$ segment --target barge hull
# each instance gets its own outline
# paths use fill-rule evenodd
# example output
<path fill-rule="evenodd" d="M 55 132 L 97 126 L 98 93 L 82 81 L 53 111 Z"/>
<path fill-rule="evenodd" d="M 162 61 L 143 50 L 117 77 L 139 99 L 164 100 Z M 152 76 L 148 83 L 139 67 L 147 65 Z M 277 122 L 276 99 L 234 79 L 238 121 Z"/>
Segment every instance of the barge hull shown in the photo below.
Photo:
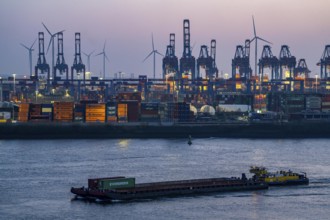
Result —
<path fill-rule="evenodd" d="M 126 193 L 128 194 L 116 193 L 110 192 L 105 195 L 107 195 L 107 199 L 112 200 L 127 200 L 146 199 L 150 199 L 162 197 L 188 196 L 195 195 L 214 193 L 232 192 L 237 191 L 244 191 L 263 190 L 268 188 L 269 187 L 265 184 L 261 186 L 260 185 L 238 186 L 230 186 L 222 187 L 224 186 L 214 187 L 209 187 L 197 189 L 195 188 L 191 188 L 175 190 L 163 191 L 156 191 L 144 193 Z"/>

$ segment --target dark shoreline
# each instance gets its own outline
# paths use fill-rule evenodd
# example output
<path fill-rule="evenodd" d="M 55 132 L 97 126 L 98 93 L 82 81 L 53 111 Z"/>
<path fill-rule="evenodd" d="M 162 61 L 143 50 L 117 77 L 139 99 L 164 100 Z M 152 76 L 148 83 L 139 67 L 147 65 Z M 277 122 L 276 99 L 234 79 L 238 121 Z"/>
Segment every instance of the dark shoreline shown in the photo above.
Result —
<path fill-rule="evenodd" d="M 0 124 L 0 139 L 98 139 L 121 138 L 186 138 L 190 135 L 194 138 L 207 138 L 211 137 L 230 138 L 254 138 L 258 139 L 275 138 L 296 138 L 300 139 L 305 138 L 330 138 L 330 122 L 314 122 L 274 123 L 252 123 L 238 124 L 234 123 L 228 124 L 185 124 L 169 125 L 132 123 L 122 124 L 102 124 L 74 123 L 16 123 Z"/>

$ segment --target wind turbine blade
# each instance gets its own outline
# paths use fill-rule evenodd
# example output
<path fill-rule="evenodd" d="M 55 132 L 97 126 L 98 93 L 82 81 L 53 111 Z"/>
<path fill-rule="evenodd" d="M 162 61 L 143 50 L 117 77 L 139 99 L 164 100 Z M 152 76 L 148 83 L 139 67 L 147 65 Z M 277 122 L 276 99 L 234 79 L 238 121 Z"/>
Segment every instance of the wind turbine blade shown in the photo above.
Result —
<path fill-rule="evenodd" d="M 104 54 L 105 57 L 108 62 L 110 63 L 110 61 L 106 54 Z"/>
<path fill-rule="evenodd" d="M 257 37 L 254 37 L 254 38 L 249 41 L 252 42 L 257 39 L 255 38 Z"/>
<path fill-rule="evenodd" d="M 154 45 L 153 32 L 152 35 L 152 49 L 154 52 L 155 48 L 154 50 Z"/>
<path fill-rule="evenodd" d="M 154 52 L 157 53 L 159 55 L 163 56 L 163 57 L 165 56 L 157 51 Z"/>
<path fill-rule="evenodd" d="M 101 52 L 101 53 L 94 55 L 97 56 L 104 54 L 104 52 Z"/>
<path fill-rule="evenodd" d="M 142 62 L 143 62 L 151 56 L 154 52 L 153 50 Z"/>
<path fill-rule="evenodd" d="M 270 44 L 272 44 L 272 43 L 266 40 L 259 37 L 256 37 L 260 40 L 266 42 Z"/>
<path fill-rule="evenodd" d="M 52 36 L 51 32 L 50 32 L 44 23 L 42 23 L 42 24 L 50 35 Z"/>
<path fill-rule="evenodd" d="M 23 44 L 21 42 L 20 45 L 29 50 L 31 48 L 29 48 Z"/>
<path fill-rule="evenodd" d="M 59 35 L 57 34 L 62 33 L 66 30 L 61 30 L 63 31 L 60 31 L 53 35 Z"/>
<path fill-rule="evenodd" d="M 257 35 L 256 34 L 256 30 L 255 25 L 254 16 L 252 16 L 253 22 L 254 34 L 255 38 Z"/>
<path fill-rule="evenodd" d="M 31 49 L 32 49 L 34 45 L 37 40 L 36 38 L 35 40 L 30 48 Z"/>
<path fill-rule="evenodd" d="M 196 42 L 194 42 L 193 46 L 189 49 L 191 49 L 191 54 L 196 44 Z"/>
<path fill-rule="evenodd" d="M 103 50 L 103 53 L 105 51 L 106 41 L 105 39 Z"/>
<path fill-rule="evenodd" d="M 53 39 L 53 35 L 50 39 L 49 44 L 47 50 L 47 55 L 48 53 L 49 49 L 52 42 L 54 38 Z"/>
<path fill-rule="evenodd" d="M 89 55 L 84 52 L 82 52 L 82 53 L 88 57 L 88 56 Z"/>
<path fill-rule="evenodd" d="M 96 51 L 94 49 L 92 52 L 87 55 L 90 56 Z"/>

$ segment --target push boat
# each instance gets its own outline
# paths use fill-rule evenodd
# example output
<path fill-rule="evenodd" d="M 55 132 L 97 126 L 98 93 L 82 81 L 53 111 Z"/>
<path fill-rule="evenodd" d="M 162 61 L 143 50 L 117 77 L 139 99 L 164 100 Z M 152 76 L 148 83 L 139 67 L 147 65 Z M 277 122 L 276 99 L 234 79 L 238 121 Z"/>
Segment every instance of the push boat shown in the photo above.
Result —
<path fill-rule="evenodd" d="M 280 170 L 282 171 L 273 172 L 269 172 L 265 167 L 257 166 L 251 166 L 250 169 L 250 173 L 254 174 L 252 178 L 252 179 L 256 181 L 260 181 L 266 183 L 270 186 L 279 186 L 296 185 L 300 185 L 309 184 L 309 178 L 307 178 L 306 173 L 296 173 L 291 171 L 291 170 L 286 171 Z"/>
<path fill-rule="evenodd" d="M 88 187 L 71 188 L 71 192 L 78 197 L 111 201 L 123 200 L 148 199 L 159 197 L 181 196 L 217 192 L 245 191 L 254 190 L 259 190 L 268 189 L 268 184 L 259 180 L 247 179 L 246 175 L 243 173 L 241 178 L 236 177 L 226 178 L 193 179 L 189 180 L 169 181 L 145 183 L 135 183 L 135 178 L 116 177 L 88 179 Z"/>

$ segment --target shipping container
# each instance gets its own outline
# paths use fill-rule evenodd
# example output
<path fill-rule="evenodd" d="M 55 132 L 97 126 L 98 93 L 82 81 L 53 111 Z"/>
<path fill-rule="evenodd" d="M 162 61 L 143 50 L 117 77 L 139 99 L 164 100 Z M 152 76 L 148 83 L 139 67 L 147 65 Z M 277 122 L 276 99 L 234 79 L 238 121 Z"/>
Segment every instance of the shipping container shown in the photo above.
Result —
<path fill-rule="evenodd" d="M 117 121 L 117 117 L 115 116 L 107 116 L 107 122 L 112 123 L 118 122 Z"/>
<path fill-rule="evenodd" d="M 160 120 L 163 122 L 172 122 L 178 120 L 174 118 L 175 110 L 175 103 L 171 102 L 167 102 L 169 103 L 161 103 L 159 106 L 159 112 Z"/>
<path fill-rule="evenodd" d="M 159 113 L 159 103 L 151 102 L 153 103 L 141 103 L 141 115 L 158 115 Z"/>
<path fill-rule="evenodd" d="M 128 114 L 127 108 L 128 108 L 126 103 L 118 103 L 117 108 L 117 114 L 118 118 L 127 118 L 127 112 Z"/>
<path fill-rule="evenodd" d="M 315 96 L 307 96 L 306 99 L 306 110 L 316 110 L 320 111 L 321 110 L 321 106 L 322 102 L 321 97 Z"/>
<path fill-rule="evenodd" d="M 85 117 L 85 105 L 83 104 L 75 104 L 74 109 L 74 121 L 77 122 L 83 122 Z"/>
<path fill-rule="evenodd" d="M 114 177 L 98 178 L 88 179 L 88 188 L 91 189 L 98 189 L 101 180 L 105 180 L 109 179 L 107 180 L 114 179 L 121 179 L 126 177 L 120 176 L 118 177 Z"/>
<path fill-rule="evenodd" d="M 115 102 L 108 102 L 106 105 L 106 116 L 109 117 L 117 117 L 117 103 Z"/>
<path fill-rule="evenodd" d="M 72 102 L 54 102 L 53 107 L 53 113 L 54 121 L 61 122 L 71 122 L 73 121 L 74 103 Z"/>
<path fill-rule="evenodd" d="M 125 92 L 121 93 L 118 93 L 117 96 L 117 100 L 118 102 L 127 101 L 136 101 L 141 102 L 141 93 L 139 92 Z"/>
<path fill-rule="evenodd" d="M 220 104 L 218 105 L 216 110 L 220 112 L 247 112 L 251 110 L 251 107 L 248 105 L 235 105 L 237 104 L 231 105 L 224 104 Z"/>
<path fill-rule="evenodd" d="M 12 112 L 1 111 L 0 114 L 0 119 L 5 120 L 11 119 L 12 113 Z"/>
<path fill-rule="evenodd" d="M 52 120 L 52 117 L 48 114 L 43 115 L 42 112 L 42 104 L 30 104 L 29 115 L 29 121 L 34 122 L 48 122 Z M 25 120 L 23 119 L 22 119 L 23 121 Z"/>
<path fill-rule="evenodd" d="M 102 190 L 118 189 L 129 188 L 134 188 L 135 186 L 135 178 L 118 178 L 116 179 L 105 179 L 99 180 L 99 184 L 98 188 Z"/>
<path fill-rule="evenodd" d="M 102 103 L 94 104 L 96 103 L 92 104 L 89 103 L 85 105 L 85 122 L 105 122 L 106 116 L 106 104 Z"/>

